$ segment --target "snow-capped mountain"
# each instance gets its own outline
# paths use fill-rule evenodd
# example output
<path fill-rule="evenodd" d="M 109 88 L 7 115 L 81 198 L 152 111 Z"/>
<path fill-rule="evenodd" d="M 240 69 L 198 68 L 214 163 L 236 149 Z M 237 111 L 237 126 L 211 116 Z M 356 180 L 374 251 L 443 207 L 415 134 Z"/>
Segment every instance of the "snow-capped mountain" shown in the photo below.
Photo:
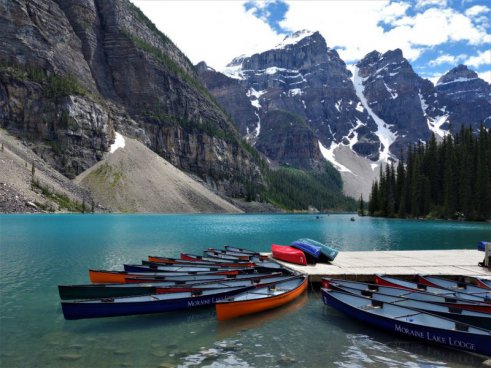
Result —
<path fill-rule="evenodd" d="M 481 123 L 490 129 L 491 125 L 491 85 L 480 79 L 476 73 L 470 70 L 464 65 L 459 65 L 440 78 L 435 87 L 436 91 L 440 96 L 447 108 L 450 122 L 454 129 L 459 129 L 461 124 L 471 124 L 476 130 Z"/>
<path fill-rule="evenodd" d="M 323 157 L 345 174 L 344 178 L 350 177 L 365 188 L 369 188 L 372 180 L 378 173 L 377 167 L 381 164 L 397 158 L 410 144 L 428 140 L 432 133 L 441 138 L 451 129 L 458 130 L 462 124 L 477 127 L 482 123 L 491 128 L 491 86 L 464 66 L 457 67 L 441 78 L 436 87 L 429 81 L 417 75 L 399 49 L 382 54 L 374 50 L 354 65 L 347 66 L 334 49 L 328 47 L 319 32 L 299 31 L 285 38 L 283 42 L 270 50 L 249 56 L 237 56 L 220 74 L 203 64 L 198 65 L 199 75 L 211 92 L 232 116 L 243 135 L 274 163 L 291 165 L 307 169 L 320 168 Z"/>

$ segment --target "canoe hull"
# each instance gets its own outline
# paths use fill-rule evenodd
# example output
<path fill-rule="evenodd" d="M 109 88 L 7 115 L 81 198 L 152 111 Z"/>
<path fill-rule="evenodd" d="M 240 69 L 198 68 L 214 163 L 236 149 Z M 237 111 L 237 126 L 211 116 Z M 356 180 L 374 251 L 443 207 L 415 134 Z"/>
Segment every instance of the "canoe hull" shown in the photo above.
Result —
<path fill-rule="evenodd" d="M 322 289 L 322 297 L 324 303 L 351 317 L 376 327 L 402 336 L 416 339 L 425 342 L 434 343 L 452 348 L 471 352 L 484 355 L 491 356 L 491 337 L 487 336 L 479 336 L 464 332 L 441 329 L 428 326 L 420 326 L 400 320 L 394 320 L 390 318 L 365 312 L 359 309 L 342 302 L 331 296 L 326 289 Z"/>
<path fill-rule="evenodd" d="M 148 280 L 153 278 L 153 281 L 173 280 L 174 279 L 190 280 L 195 279 L 193 276 L 198 276 L 204 279 L 212 279 L 218 276 L 220 276 L 215 278 L 225 278 L 228 276 L 233 276 L 238 275 L 236 271 L 215 272 L 203 273 L 204 272 L 192 274 L 175 272 L 177 273 L 167 273 L 163 272 L 150 275 L 143 273 L 135 273 L 115 272 L 99 270 L 89 270 L 90 281 L 93 283 L 126 283 L 128 278 L 135 278 L 133 279 L 141 278 L 143 282 L 148 282 Z"/>
<path fill-rule="evenodd" d="M 420 310 L 424 312 L 434 314 L 446 318 L 456 320 L 463 323 L 483 327 L 481 328 L 491 329 L 491 314 L 485 313 L 477 313 L 474 311 L 469 311 L 451 306 L 400 297 L 387 295 L 381 292 L 361 290 L 344 286 L 334 282 L 329 283 L 329 288 L 347 293 L 370 298 L 370 299 L 385 302 L 392 303 L 396 305 Z"/>
<path fill-rule="evenodd" d="M 240 301 L 227 303 L 227 302 L 216 304 L 217 320 L 226 320 L 271 309 L 279 307 L 288 303 L 300 296 L 307 288 L 308 282 L 307 278 L 305 278 L 299 287 L 283 294 L 265 299 Z"/>
<path fill-rule="evenodd" d="M 307 260 L 303 251 L 289 246 L 285 246 L 273 244 L 272 243 L 271 248 L 273 258 L 287 262 L 295 264 L 303 265 L 307 265 Z"/>
<path fill-rule="evenodd" d="M 218 301 L 249 289 L 250 288 L 240 288 L 235 290 L 214 295 L 190 296 L 192 297 L 174 299 L 142 302 L 126 302 L 116 303 L 112 301 L 114 299 L 108 298 L 106 302 L 98 303 L 62 302 L 62 309 L 65 319 L 69 320 L 95 318 L 110 317 L 133 315 L 161 313 L 188 309 L 213 305 Z"/>
<path fill-rule="evenodd" d="M 60 298 L 64 300 L 89 299 L 119 297 L 141 295 L 153 294 L 157 293 L 157 288 L 153 286 L 140 286 L 120 288 L 103 286 L 91 285 L 90 287 L 74 285 L 60 285 L 58 286 Z"/>

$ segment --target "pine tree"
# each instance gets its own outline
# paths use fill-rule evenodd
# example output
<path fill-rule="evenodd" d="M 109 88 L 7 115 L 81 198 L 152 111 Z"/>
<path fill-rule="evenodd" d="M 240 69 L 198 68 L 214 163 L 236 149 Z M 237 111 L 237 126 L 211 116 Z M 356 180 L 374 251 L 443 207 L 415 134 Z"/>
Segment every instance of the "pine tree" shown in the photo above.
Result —
<path fill-rule="evenodd" d="M 364 216 L 365 214 L 364 205 L 363 196 L 361 193 L 359 203 L 359 214 L 360 216 Z"/>

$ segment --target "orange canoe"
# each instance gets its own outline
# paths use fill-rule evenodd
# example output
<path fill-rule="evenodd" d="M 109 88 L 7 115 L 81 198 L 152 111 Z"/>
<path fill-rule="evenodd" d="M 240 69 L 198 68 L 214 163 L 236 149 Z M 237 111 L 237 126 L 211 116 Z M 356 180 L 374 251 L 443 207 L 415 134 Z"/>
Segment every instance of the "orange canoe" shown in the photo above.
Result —
<path fill-rule="evenodd" d="M 306 276 L 295 276 L 290 279 L 267 287 L 261 287 L 242 293 L 230 298 L 220 301 L 216 303 L 216 311 L 218 320 L 225 320 L 241 316 L 275 308 L 286 304 L 295 299 L 299 296 L 307 289 L 308 283 Z"/>

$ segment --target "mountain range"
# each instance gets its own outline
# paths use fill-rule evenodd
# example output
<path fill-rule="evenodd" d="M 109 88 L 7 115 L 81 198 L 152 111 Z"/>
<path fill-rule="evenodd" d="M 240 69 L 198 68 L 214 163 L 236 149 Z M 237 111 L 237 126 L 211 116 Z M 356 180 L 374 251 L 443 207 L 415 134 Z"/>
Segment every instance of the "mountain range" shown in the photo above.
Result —
<path fill-rule="evenodd" d="M 36 168 L 47 166 L 71 180 L 94 168 L 97 163 L 145 162 L 151 160 L 105 160 L 117 134 L 137 139 L 148 151 L 139 148 L 131 151 L 157 155 L 224 198 L 233 197 L 267 200 L 272 181 L 270 172 L 287 168 L 303 170 L 319 191 L 329 182 L 340 183 L 337 172 L 325 169 L 328 161 L 340 172 L 344 182 L 344 192 L 356 198 L 362 193 L 365 197 L 380 165 L 400 157 L 409 144 L 428 140 L 432 132 L 440 137 L 464 124 L 477 128 L 481 124 L 491 128 L 491 87 L 465 66 L 458 66 L 442 77 L 436 86 L 416 74 L 399 49 L 382 54 L 374 51 L 354 65 L 347 65 L 318 32 L 301 31 L 294 33 L 273 49 L 253 55 L 236 57 L 223 71 L 216 71 L 203 62 L 194 66 L 180 49 L 128 0 L 16 0 L 0 2 L 0 31 L 3 37 L 0 52 L 0 125 L 5 133 L 17 137 L 29 151 L 24 167 L 32 166 L 33 177 Z M 96 183 L 92 180 L 91 185 L 76 189 L 78 199 L 90 197 Z M 144 178 L 140 177 L 131 190 L 146 191 Z M 148 194 L 166 190 L 156 180 Z M 342 196 L 341 185 L 337 185 L 329 195 Z M 74 180 L 65 187 L 83 185 L 84 180 Z M 120 173 L 128 168 L 112 168 L 106 173 Z M 282 180 L 276 180 L 275 191 L 281 191 Z M 154 204 L 153 211 L 167 211 Z M 292 189 L 301 192 L 302 188 L 297 185 Z M 106 184 L 103 191 L 112 190 Z"/>
<path fill-rule="evenodd" d="M 324 158 L 342 172 L 348 194 L 357 197 L 362 193 L 366 196 L 372 180 L 377 176 L 380 165 L 402 157 L 410 145 L 428 141 L 432 133 L 440 140 L 445 134 L 455 132 L 465 125 L 477 130 L 481 124 L 491 129 L 491 86 L 464 65 L 459 65 L 441 77 L 436 85 L 416 73 L 399 48 L 382 54 L 374 50 L 356 64 L 347 65 L 335 50 L 328 47 L 320 32 L 299 31 L 285 38 L 283 42 L 272 49 L 249 56 L 235 57 L 222 72 L 211 69 L 203 62 L 196 66 L 202 80 L 211 92 L 230 114 L 245 138 L 269 159 L 271 165 L 289 165 L 309 170 L 316 169 Z"/>

